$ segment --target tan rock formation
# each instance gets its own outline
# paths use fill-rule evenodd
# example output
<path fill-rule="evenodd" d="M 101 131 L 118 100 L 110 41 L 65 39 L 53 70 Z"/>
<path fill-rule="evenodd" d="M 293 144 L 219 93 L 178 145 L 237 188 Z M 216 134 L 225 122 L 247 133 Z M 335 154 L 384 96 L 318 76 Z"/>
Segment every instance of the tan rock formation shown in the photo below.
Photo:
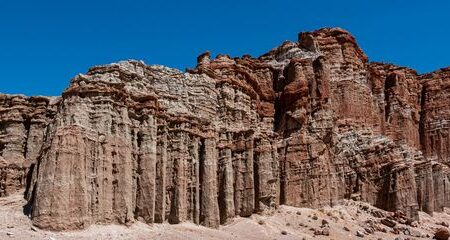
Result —
<path fill-rule="evenodd" d="M 27 177 L 28 170 L 33 168 L 39 156 L 42 145 L 45 139 L 45 134 L 48 125 L 54 117 L 56 110 L 56 105 L 59 99 L 50 97 L 27 97 L 20 95 L 8 95 L 0 94 L 0 197 L 6 196 L 26 186 L 26 182 L 31 180 L 31 173 Z"/>

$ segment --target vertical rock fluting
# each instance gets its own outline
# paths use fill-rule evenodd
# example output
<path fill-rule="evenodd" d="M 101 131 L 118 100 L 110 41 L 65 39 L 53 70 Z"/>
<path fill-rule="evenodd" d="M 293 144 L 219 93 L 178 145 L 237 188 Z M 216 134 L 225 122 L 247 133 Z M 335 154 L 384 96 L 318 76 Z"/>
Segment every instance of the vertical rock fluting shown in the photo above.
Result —
<path fill-rule="evenodd" d="M 216 98 L 215 81 L 205 76 L 187 75 L 180 72 L 162 67 L 148 67 L 138 62 L 125 62 L 91 69 L 88 74 L 77 76 L 63 94 L 57 119 L 51 127 L 50 139 L 46 144 L 37 168 L 37 178 L 34 183 L 36 191 L 33 209 L 33 220 L 35 225 L 45 228 L 55 229 L 80 228 L 93 223 L 117 223 L 128 224 L 137 219 L 150 223 L 167 221 L 173 223 L 191 221 L 214 227 L 218 226 L 219 222 L 217 195 L 217 154 L 214 127 L 211 121 L 216 111 Z M 58 207 L 53 205 L 54 201 L 58 201 Z M 48 196 L 45 198 L 38 197 L 43 194 Z"/>
<path fill-rule="evenodd" d="M 41 148 L 46 137 L 47 126 L 52 120 L 56 110 L 58 98 L 48 97 L 27 97 L 20 95 L 6 95 L 0 94 L 0 197 L 6 196 L 26 187 L 26 182 L 31 180 L 32 176 L 29 170 L 33 168 L 39 156 Z M 32 189 L 27 188 L 27 195 L 31 195 Z"/>
<path fill-rule="evenodd" d="M 423 126 L 422 133 L 422 150 L 427 157 L 432 158 L 439 162 L 446 163 L 450 163 L 450 108 L 449 104 L 450 100 L 450 68 L 445 68 L 432 73 L 421 76 L 423 82 L 422 101 L 422 122 Z"/>
<path fill-rule="evenodd" d="M 419 81 L 417 73 L 413 70 L 388 64 L 375 63 L 371 63 L 368 70 L 369 72 L 370 86 L 379 107 L 379 115 L 382 117 L 380 121 L 381 133 L 389 137 L 395 141 L 402 144 L 406 144 L 416 148 L 420 149 L 420 141 L 419 128 L 421 105 L 421 92 L 422 86 Z"/>
<path fill-rule="evenodd" d="M 422 81 L 421 103 L 422 105 L 420 126 L 421 124 L 420 134 L 421 148 L 426 158 L 432 162 L 427 166 L 426 171 L 432 174 L 427 174 L 427 178 L 421 178 L 428 183 L 427 187 L 428 193 L 423 195 L 424 200 L 427 204 L 426 206 L 429 211 L 442 211 L 444 207 L 450 206 L 450 193 L 449 189 L 450 173 L 449 163 L 450 159 L 450 113 L 449 109 L 450 95 L 450 68 L 444 68 L 429 74 L 423 75 L 420 77 Z"/>
<path fill-rule="evenodd" d="M 147 66 L 141 62 L 131 61 L 91 68 L 88 73 L 76 76 L 59 99 L 2 95 L 0 99 L 0 142 L 1 162 L 0 197 L 26 186 L 34 225 L 44 228 L 58 230 L 83 228 L 94 223 L 130 224 L 136 220 L 148 223 L 178 223 L 187 221 L 215 228 L 237 216 L 247 217 L 256 212 L 269 213 L 280 204 L 304 207 L 316 207 L 339 204 L 343 199 L 361 200 L 390 211 L 402 210 L 409 218 L 417 218 L 417 210 L 431 213 L 450 206 L 450 188 L 448 112 L 450 71 L 443 69 L 430 74 L 419 75 L 413 70 L 384 63 L 371 63 L 350 34 L 342 29 L 327 28 L 299 34 L 299 42 L 286 42 L 258 58 L 246 56 L 237 59 L 222 54 L 213 59 L 208 52 L 198 57 L 198 66 L 186 73 L 160 66 Z"/>

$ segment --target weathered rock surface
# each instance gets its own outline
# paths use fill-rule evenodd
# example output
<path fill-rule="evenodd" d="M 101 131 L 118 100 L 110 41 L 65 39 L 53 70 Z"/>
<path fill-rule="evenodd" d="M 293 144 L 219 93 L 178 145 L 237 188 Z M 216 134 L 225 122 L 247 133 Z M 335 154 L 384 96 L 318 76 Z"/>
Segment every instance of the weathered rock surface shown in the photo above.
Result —
<path fill-rule="evenodd" d="M 0 197 L 4 197 L 21 189 L 26 186 L 27 176 L 29 182 L 31 179 L 31 172 L 39 156 L 44 139 L 48 124 L 52 121 L 56 112 L 56 105 L 59 98 L 45 97 L 27 97 L 20 95 L 6 95 L 0 94 Z"/>
<path fill-rule="evenodd" d="M 450 134 L 449 130 L 450 124 L 450 68 L 445 68 L 432 73 L 421 76 L 423 82 L 422 101 L 422 124 L 423 124 L 421 138 L 423 151 L 426 156 L 442 163 L 450 163 Z"/>
<path fill-rule="evenodd" d="M 234 58 L 221 54 L 212 60 L 208 52 L 198 57 L 198 66 L 185 73 L 161 66 L 148 66 L 141 62 L 131 61 L 96 67 L 75 77 L 59 99 L 2 95 L 0 105 L 2 172 L 0 197 L 25 186 L 34 224 L 38 227 L 57 230 L 83 228 L 94 223 L 114 223 L 129 224 L 137 220 L 147 223 L 178 223 L 188 221 L 211 227 L 226 223 L 235 216 L 249 216 L 254 213 L 269 213 L 280 204 L 315 208 L 340 204 L 345 198 L 364 201 L 386 210 L 401 212 L 405 219 L 416 220 L 419 209 L 431 213 L 450 206 L 449 131 L 450 70 L 446 69 L 420 76 L 413 70 L 384 63 L 371 63 L 350 34 L 342 29 L 326 29 L 301 34 L 298 42 L 287 42 L 258 58 L 247 56 Z"/>

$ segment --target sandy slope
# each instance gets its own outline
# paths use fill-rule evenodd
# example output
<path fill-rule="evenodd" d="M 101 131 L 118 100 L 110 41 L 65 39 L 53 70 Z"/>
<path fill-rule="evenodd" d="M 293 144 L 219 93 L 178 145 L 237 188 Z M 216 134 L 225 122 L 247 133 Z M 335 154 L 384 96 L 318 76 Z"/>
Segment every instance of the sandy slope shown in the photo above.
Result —
<path fill-rule="evenodd" d="M 363 203 L 351 201 L 346 201 L 343 205 L 330 208 L 317 209 L 297 208 L 282 205 L 274 214 L 267 216 L 255 215 L 249 218 L 237 218 L 219 229 L 211 229 L 187 223 L 177 225 L 163 224 L 155 224 L 151 226 L 138 222 L 129 227 L 116 225 L 110 225 L 104 226 L 96 225 L 82 231 L 56 232 L 43 231 L 32 227 L 29 218 L 23 214 L 24 201 L 21 194 L 0 199 L 0 239 L 106 239 L 178 239 L 182 240 L 197 239 L 265 239 L 269 240 L 276 239 L 402 239 L 431 239 L 436 229 L 442 227 L 441 222 L 450 222 L 450 215 L 446 213 L 437 213 L 432 217 L 424 213 L 420 213 L 420 220 L 415 228 L 409 225 L 397 224 L 395 228 L 399 230 L 400 234 L 394 234 L 395 230 L 380 223 L 381 218 L 374 217 L 374 212 L 387 213 Z M 329 236 L 320 235 L 324 229 L 328 229 Z M 357 231 L 363 233 L 364 237 L 355 236 Z M 369 233 L 372 229 L 376 229 L 373 233 Z"/>

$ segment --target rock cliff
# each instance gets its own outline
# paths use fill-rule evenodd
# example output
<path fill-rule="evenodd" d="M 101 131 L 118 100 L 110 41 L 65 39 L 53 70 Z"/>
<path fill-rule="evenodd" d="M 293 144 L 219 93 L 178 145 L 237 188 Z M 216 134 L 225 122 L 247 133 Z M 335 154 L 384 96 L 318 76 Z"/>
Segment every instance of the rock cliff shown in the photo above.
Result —
<path fill-rule="evenodd" d="M 178 223 L 188 221 L 215 228 L 236 216 L 249 216 L 254 213 L 269 213 L 282 204 L 300 207 L 317 207 L 340 204 L 344 199 L 360 200 L 389 211 L 402 211 L 409 219 L 416 219 L 419 209 L 430 213 L 450 206 L 450 137 L 449 133 L 450 69 L 444 69 L 420 76 L 414 70 L 389 64 L 370 62 L 349 32 L 338 28 L 326 28 L 311 32 L 300 33 L 298 42 L 287 42 L 257 58 L 245 55 L 239 59 L 220 54 L 213 60 L 208 52 L 199 56 L 197 66 L 184 72 L 161 66 L 149 66 L 137 61 L 129 61 L 91 68 L 87 73 L 76 76 L 60 98 L 32 97 L 0 95 L 0 112 L 0 197 L 25 187 L 33 222 L 38 227 L 55 230 L 78 229 L 97 223 L 113 223 L 130 224 L 136 220 L 148 223 Z"/>
<path fill-rule="evenodd" d="M 27 97 L 20 95 L 4 95 L 0 94 L 0 198 L 15 192 L 30 183 L 32 172 L 39 156 L 42 145 L 47 135 L 46 133 L 48 124 L 54 117 L 56 113 L 56 108 L 59 98 L 51 97 Z"/>

